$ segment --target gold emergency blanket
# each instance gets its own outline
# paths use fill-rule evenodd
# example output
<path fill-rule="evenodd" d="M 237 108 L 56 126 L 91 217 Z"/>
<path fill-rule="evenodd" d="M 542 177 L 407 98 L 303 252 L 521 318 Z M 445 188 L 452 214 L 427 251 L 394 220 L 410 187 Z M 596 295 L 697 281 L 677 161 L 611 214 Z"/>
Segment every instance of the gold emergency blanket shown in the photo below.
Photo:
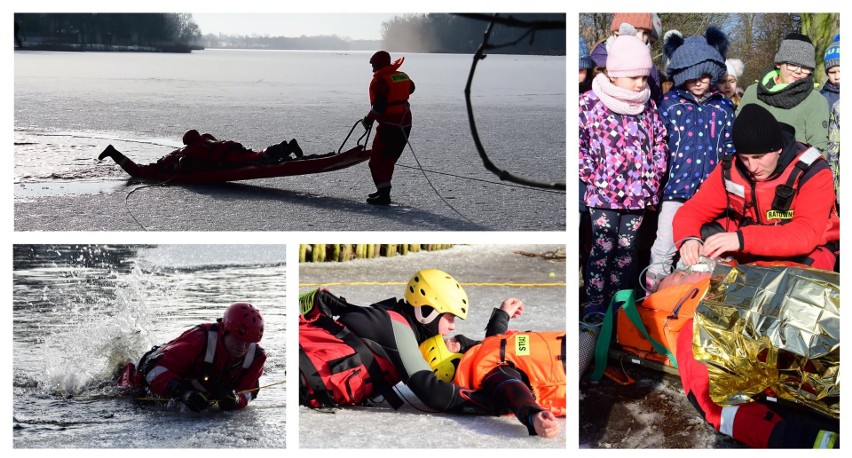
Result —
<path fill-rule="evenodd" d="M 771 266 L 750 264 L 735 266 L 719 263 L 714 270 L 709 291 L 697 308 L 694 319 L 693 351 L 696 359 L 708 367 L 710 382 L 710 396 L 716 404 L 727 406 L 751 402 L 753 396 L 764 393 L 769 396 L 802 404 L 836 418 L 840 415 L 840 309 L 839 274 L 823 270 L 784 266 Z"/>

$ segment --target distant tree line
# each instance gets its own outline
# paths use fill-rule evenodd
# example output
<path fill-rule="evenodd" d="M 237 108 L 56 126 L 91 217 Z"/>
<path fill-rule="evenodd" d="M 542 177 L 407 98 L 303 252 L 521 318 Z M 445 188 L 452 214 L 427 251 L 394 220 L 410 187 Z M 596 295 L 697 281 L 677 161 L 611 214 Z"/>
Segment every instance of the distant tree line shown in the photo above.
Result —
<path fill-rule="evenodd" d="M 383 23 L 381 34 L 384 48 L 390 51 L 411 52 L 469 53 L 475 52 L 482 42 L 488 22 L 454 14 L 441 13 L 409 14 L 395 17 Z M 511 46 L 488 51 L 492 53 L 565 55 L 566 43 L 566 31 L 564 27 L 558 30 L 541 30 Z M 522 35 L 526 29 L 499 24 L 494 26 L 489 41 L 492 45 L 514 42 Z M 518 14 L 501 14 L 497 17 L 516 19 L 526 21 L 558 21 L 565 22 L 566 17 L 565 13 L 520 13 Z"/>
<path fill-rule="evenodd" d="M 739 58 L 745 63 L 745 70 L 739 84 L 744 87 L 749 85 L 761 77 L 774 66 L 774 57 L 784 36 L 792 32 L 804 33 L 814 42 L 816 50 L 815 60 L 817 65 L 814 75 L 816 81 L 825 81 L 825 75 L 822 56 L 834 37 L 839 31 L 839 14 L 835 13 L 658 13 L 662 22 L 663 33 L 675 29 L 681 32 L 684 37 L 703 34 L 711 24 L 726 33 L 730 41 L 730 45 L 726 58 Z M 579 31 L 589 44 L 591 50 L 596 44 L 611 35 L 610 29 L 613 13 L 580 13 Z M 665 71 L 665 60 L 663 56 L 663 37 L 652 45 L 652 55 L 660 70 Z"/>
<path fill-rule="evenodd" d="M 24 47 L 39 49 L 116 50 L 189 51 L 201 36 L 200 28 L 193 20 L 191 14 L 183 13 L 15 13 L 14 18 Z"/>
<path fill-rule="evenodd" d="M 206 48 L 258 49 L 295 50 L 373 50 L 380 46 L 380 40 L 353 40 L 333 35 L 305 36 L 296 37 L 274 36 L 211 34 L 203 35 L 199 43 Z"/>

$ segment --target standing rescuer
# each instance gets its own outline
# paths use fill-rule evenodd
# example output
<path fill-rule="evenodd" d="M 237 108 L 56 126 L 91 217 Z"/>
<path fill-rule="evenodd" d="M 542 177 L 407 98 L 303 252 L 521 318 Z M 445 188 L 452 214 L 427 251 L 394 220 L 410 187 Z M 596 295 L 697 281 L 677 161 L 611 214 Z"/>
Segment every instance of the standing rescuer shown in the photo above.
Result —
<path fill-rule="evenodd" d="M 369 93 L 371 108 L 361 123 L 368 129 L 374 121 L 378 121 L 369 166 L 377 191 L 368 195 L 367 202 L 371 204 L 384 205 L 390 204 L 391 181 L 395 164 L 403 151 L 411 131 L 412 117 L 408 100 L 410 94 L 414 92 L 416 86 L 407 74 L 398 70 L 405 58 L 400 58 L 392 63 L 390 54 L 385 51 L 377 51 L 370 59 L 373 71 L 373 78 L 369 87 Z"/>

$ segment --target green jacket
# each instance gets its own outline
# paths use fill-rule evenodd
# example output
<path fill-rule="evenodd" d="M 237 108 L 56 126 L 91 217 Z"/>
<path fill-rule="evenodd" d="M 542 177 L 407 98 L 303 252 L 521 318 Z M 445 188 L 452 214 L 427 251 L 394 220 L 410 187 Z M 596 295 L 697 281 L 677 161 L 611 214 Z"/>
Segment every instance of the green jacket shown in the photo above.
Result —
<path fill-rule="evenodd" d="M 808 144 L 817 148 L 825 155 L 828 148 L 828 131 L 829 111 L 826 100 L 814 87 L 810 77 L 789 85 L 775 83 L 774 79 L 778 73 L 777 69 L 765 74 L 762 80 L 748 87 L 743 95 L 742 99 L 737 108 L 737 115 L 746 104 L 755 103 L 767 109 L 780 122 L 788 124 L 795 128 L 795 139 L 800 142 Z"/>

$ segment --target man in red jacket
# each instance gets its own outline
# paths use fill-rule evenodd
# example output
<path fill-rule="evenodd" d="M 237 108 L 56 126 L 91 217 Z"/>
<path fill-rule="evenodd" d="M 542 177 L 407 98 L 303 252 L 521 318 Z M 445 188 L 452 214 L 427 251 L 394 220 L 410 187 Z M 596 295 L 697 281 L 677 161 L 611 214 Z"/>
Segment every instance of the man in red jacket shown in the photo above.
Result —
<path fill-rule="evenodd" d="M 127 388 L 144 386 L 157 395 L 175 399 L 195 412 L 205 411 L 215 400 L 221 410 L 232 410 L 244 408 L 257 396 L 259 378 L 262 374 L 266 358 L 265 352 L 258 344 L 262 337 L 264 328 L 263 318 L 255 307 L 247 303 L 233 303 L 216 323 L 206 323 L 193 327 L 165 345 L 155 347 L 141 358 L 137 369 L 131 362 L 126 365 L 117 385 Z"/>
<path fill-rule="evenodd" d="M 754 104 L 744 106 L 734 123 L 732 133 L 736 154 L 721 161 L 704 182 L 697 193 L 678 210 L 673 221 L 674 240 L 680 241 L 680 258 L 688 266 L 698 262 L 701 255 L 714 258 L 727 253 L 742 263 L 758 260 L 788 260 L 831 271 L 836 263 L 835 249 L 839 238 L 839 217 L 834 204 L 835 195 L 830 167 L 817 149 L 795 141 L 794 136 L 764 108 Z"/>
<path fill-rule="evenodd" d="M 402 57 L 391 63 L 391 55 L 385 51 L 378 51 L 370 59 L 373 71 L 373 78 L 369 87 L 371 109 L 363 119 L 362 123 L 366 129 L 376 120 L 379 124 L 376 129 L 369 165 L 377 191 L 368 195 L 367 203 L 381 205 L 390 205 L 391 182 L 394 166 L 406 146 L 411 131 L 412 119 L 408 97 L 415 89 L 414 83 L 406 73 L 397 71 L 404 61 Z"/>

